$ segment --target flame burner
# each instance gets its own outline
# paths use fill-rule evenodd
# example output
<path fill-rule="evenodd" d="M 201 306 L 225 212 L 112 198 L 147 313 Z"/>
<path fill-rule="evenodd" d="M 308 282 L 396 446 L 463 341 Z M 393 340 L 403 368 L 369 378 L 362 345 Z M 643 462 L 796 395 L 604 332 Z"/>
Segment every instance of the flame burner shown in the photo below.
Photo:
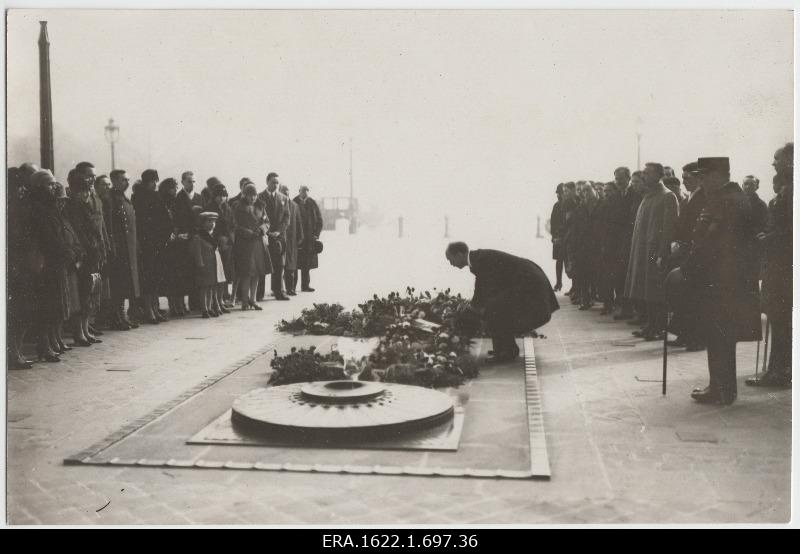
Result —
<path fill-rule="evenodd" d="M 233 404 L 231 418 L 235 427 L 249 433 L 274 435 L 302 442 L 349 440 L 367 440 L 386 439 L 400 434 L 423 430 L 440 424 L 453 418 L 454 404 L 448 395 L 432 389 L 400 384 L 351 381 L 328 381 L 294 384 L 256 389 L 236 399 Z"/>

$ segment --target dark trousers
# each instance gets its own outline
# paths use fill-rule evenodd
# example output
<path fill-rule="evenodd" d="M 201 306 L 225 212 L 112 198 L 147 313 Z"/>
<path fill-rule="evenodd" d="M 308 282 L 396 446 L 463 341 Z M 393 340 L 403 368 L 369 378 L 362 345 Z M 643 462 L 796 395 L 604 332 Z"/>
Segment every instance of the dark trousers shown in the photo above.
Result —
<path fill-rule="evenodd" d="M 664 331 L 666 314 L 666 305 L 658 302 L 647 302 L 647 316 L 648 320 L 647 327 L 653 332 L 659 332 Z"/>
<path fill-rule="evenodd" d="M 310 274 L 311 270 L 309 269 L 302 269 L 301 272 L 301 289 L 306 289 L 310 287 Z"/>
<path fill-rule="evenodd" d="M 770 356 L 768 369 L 782 375 L 790 375 L 792 366 L 791 339 L 791 321 L 790 316 L 788 317 L 770 319 L 771 332 L 770 339 Z"/>
<path fill-rule="evenodd" d="M 265 295 L 265 276 L 259 277 L 256 295 L 256 299 L 259 301 L 263 300 Z"/>
<path fill-rule="evenodd" d="M 297 283 L 297 271 L 295 270 L 284 269 L 284 281 L 285 287 L 287 292 L 295 292 L 295 288 Z"/>
<path fill-rule="evenodd" d="M 492 341 L 493 351 L 495 355 L 515 354 L 519 354 L 519 348 L 516 343 L 516 340 L 513 334 L 505 334 L 503 335 L 492 336 Z"/>
<path fill-rule="evenodd" d="M 736 372 L 736 341 L 731 332 L 725 332 L 724 325 L 711 321 L 706 331 L 708 365 L 711 389 L 723 395 L 736 395 L 737 391 Z"/>
<path fill-rule="evenodd" d="M 280 245 L 277 242 L 271 241 L 269 245 L 269 253 L 272 264 L 271 283 L 271 289 L 274 295 L 279 296 L 282 294 L 283 278 L 283 272 L 284 260 Z"/>
<path fill-rule="evenodd" d="M 559 259 L 556 262 L 557 286 L 562 284 L 562 279 L 564 264 L 563 260 Z"/>

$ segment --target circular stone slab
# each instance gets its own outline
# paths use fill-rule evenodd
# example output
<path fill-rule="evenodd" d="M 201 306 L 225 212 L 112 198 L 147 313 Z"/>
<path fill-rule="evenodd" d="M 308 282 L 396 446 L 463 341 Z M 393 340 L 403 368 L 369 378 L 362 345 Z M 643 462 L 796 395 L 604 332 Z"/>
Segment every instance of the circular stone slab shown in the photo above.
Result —
<path fill-rule="evenodd" d="M 345 386 L 341 380 L 326 382 L 300 383 L 256 389 L 236 399 L 232 407 L 232 420 L 236 428 L 251 433 L 277 435 L 299 441 L 320 440 L 327 442 L 338 440 L 376 440 L 393 437 L 400 433 L 425 429 L 452 419 L 454 412 L 454 403 L 450 396 L 435 390 L 416 386 L 387 383 L 362 383 L 366 386 Z"/>

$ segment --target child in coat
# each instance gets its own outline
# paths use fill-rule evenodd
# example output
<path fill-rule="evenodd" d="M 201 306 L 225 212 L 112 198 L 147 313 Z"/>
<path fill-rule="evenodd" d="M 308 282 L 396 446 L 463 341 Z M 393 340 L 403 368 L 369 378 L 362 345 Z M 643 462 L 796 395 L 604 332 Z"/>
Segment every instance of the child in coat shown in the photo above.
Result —
<path fill-rule="evenodd" d="M 202 303 L 202 318 L 217 317 L 221 314 L 219 302 L 217 298 L 218 270 L 222 266 L 217 241 L 212 234 L 219 214 L 212 212 L 204 212 L 199 215 L 199 230 L 191 239 L 189 248 L 194 268 L 195 283 L 200 292 L 200 299 Z"/>

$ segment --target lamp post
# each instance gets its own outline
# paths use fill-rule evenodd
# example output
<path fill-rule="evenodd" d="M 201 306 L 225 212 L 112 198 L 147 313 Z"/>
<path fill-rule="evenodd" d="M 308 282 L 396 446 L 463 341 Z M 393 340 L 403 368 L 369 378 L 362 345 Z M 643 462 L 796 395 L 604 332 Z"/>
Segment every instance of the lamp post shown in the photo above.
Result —
<path fill-rule="evenodd" d="M 107 126 L 104 128 L 106 140 L 110 143 L 111 149 L 111 169 L 112 171 L 116 169 L 115 164 L 115 144 L 119 138 L 119 128 L 114 122 L 113 118 L 110 118 Z"/>
<path fill-rule="evenodd" d="M 47 29 L 47 21 L 40 21 L 40 33 L 38 41 L 39 51 L 40 86 L 40 143 L 41 167 L 55 172 L 54 156 L 51 88 L 49 48 L 50 44 Z"/>

